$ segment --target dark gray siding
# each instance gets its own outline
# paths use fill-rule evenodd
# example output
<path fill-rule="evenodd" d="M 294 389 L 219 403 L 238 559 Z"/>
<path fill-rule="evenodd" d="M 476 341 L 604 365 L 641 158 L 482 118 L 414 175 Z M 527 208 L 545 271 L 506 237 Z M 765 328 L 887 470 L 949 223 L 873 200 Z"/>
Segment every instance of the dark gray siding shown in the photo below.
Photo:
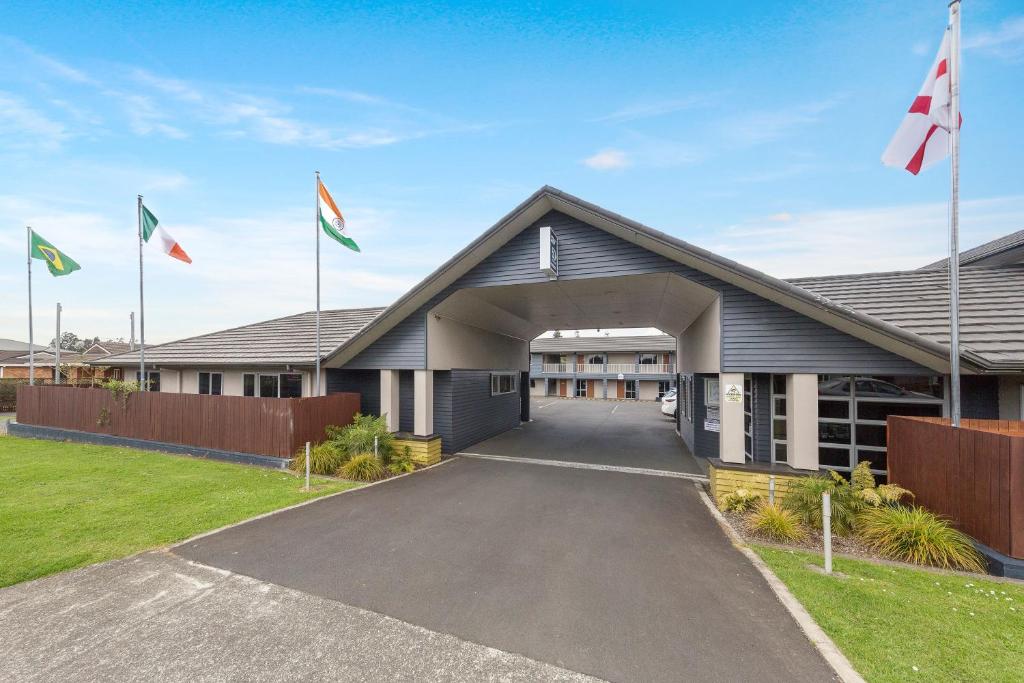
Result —
<path fill-rule="evenodd" d="M 360 394 L 360 410 L 363 414 L 372 415 L 380 415 L 380 373 L 375 370 L 326 369 L 326 393 L 356 392 Z"/>
<path fill-rule="evenodd" d="M 405 432 L 414 432 L 414 427 L 415 394 L 414 373 L 412 370 L 403 370 L 399 372 L 399 430 Z"/>
<path fill-rule="evenodd" d="M 434 425 L 434 433 L 442 436 L 442 449 L 446 452 L 451 452 L 446 445 L 452 442 L 454 436 L 453 423 L 452 400 L 451 401 L 452 390 L 451 371 L 437 371 L 433 373 L 434 393 L 433 415 Z"/>
<path fill-rule="evenodd" d="M 719 456 L 719 433 L 704 430 L 703 426 L 707 413 L 707 407 L 704 401 L 705 393 L 704 381 L 708 378 L 718 378 L 717 374 L 694 374 L 694 431 L 692 451 L 695 455 L 708 458 Z"/>
<path fill-rule="evenodd" d="M 999 419 L 998 376 L 961 376 L 961 412 L 963 418 L 974 419 Z"/>
<path fill-rule="evenodd" d="M 755 461 L 766 462 L 771 462 L 771 397 L 770 374 L 753 374 L 752 379 L 752 395 L 753 407 L 752 411 L 753 427 L 753 456 Z"/>
<path fill-rule="evenodd" d="M 446 444 L 443 438 L 443 449 L 448 452 L 456 452 L 490 437 L 518 426 L 520 422 L 520 397 L 518 392 L 494 397 L 490 393 L 490 370 L 454 370 L 450 372 L 451 388 L 452 438 Z"/>
<path fill-rule="evenodd" d="M 559 280 L 666 272 L 674 273 L 720 292 L 723 300 L 722 370 L 740 372 L 845 372 L 861 374 L 930 374 L 916 364 L 727 283 L 687 267 L 553 210 L 517 235 L 456 282 L 393 328 L 346 365 L 350 368 L 423 368 L 426 361 L 426 312 L 459 288 L 546 282 L 547 278 L 537 267 L 539 226 L 551 225 L 559 237 Z"/>

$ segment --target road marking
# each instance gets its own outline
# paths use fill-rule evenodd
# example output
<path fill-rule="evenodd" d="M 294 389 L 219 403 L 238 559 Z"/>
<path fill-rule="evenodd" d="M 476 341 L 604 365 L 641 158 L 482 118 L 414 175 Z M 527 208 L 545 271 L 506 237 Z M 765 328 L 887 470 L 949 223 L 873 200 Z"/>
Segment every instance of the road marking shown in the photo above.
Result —
<path fill-rule="evenodd" d="M 618 408 L 619 406 L 620 405 L 615 405 L 612 410 L 611 413 L 612 414 L 614 414 Z"/>
<path fill-rule="evenodd" d="M 533 464 L 575 469 L 593 470 L 674 478 L 679 478 L 704 483 L 708 482 L 708 478 L 702 475 L 645 468 L 604 465 L 567 461 L 563 461 L 517 457 L 463 452 L 458 452 L 457 456 L 506 462 Z"/>
<path fill-rule="evenodd" d="M 555 401 L 551 401 L 551 402 L 541 405 L 537 407 L 538 410 L 553 404 L 557 402 Z"/>

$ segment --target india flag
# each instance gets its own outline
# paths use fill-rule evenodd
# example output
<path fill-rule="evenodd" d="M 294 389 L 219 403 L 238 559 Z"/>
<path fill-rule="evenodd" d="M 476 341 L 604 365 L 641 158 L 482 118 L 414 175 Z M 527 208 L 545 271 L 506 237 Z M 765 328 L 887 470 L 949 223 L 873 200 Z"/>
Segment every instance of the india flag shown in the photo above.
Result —
<path fill-rule="evenodd" d="M 145 206 L 141 206 L 143 239 L 148 243 L 151 237 L 155 234 L 162 250 L 168 255 L 184 262 L 191 264 L 192 260 L 172 236 L 163 228 L 158 225 L 158 220 L 153 213 L 148 210 Z"/>
<path fill-rule="evenodd" d="M 324 184 L 318 178 L 319 212 L 320 223 L 324 232 L 329 236 L 353 251 L 361 252 L 355 241 L 348 235 L 344 218 Z"/>

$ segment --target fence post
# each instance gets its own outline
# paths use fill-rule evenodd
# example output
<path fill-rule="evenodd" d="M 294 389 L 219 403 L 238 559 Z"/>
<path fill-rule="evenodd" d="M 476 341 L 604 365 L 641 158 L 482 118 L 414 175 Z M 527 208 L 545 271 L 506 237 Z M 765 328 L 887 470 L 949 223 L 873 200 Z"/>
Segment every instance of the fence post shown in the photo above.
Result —
<path fill-rule="evenodd" d="M 831 502 L 829 493 L 823 493 L 822 498 L 822 524 L 824 540 L 824 567 L 825 573 L 832 574 L 832 552 L 831 529 Z"/>
<path fill-rule="evenodd" d="M 308 440 L 305 444 L 305 491 L 309 492 L 310 488 L 310 443 Z"/>
<path fill-rule="evenodd" d="M 776 478 L 773 474 L 769 478 L 769 484 L 768 488 L 769 494 L 769 503 L 774 505 L 775 499 Z"/>

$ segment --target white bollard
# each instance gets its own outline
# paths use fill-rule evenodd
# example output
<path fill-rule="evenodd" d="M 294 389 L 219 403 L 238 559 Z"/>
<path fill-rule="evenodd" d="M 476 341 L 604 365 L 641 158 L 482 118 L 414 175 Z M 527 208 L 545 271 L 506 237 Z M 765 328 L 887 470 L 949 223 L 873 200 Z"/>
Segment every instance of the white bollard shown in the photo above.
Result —
<path fill-rule="evenodd" d="M 822 522 L 824 541 L 824 569 L 826 574 L 832 574 L 832 554 L 831 531 L 831 502 L 829 493 L 824 493 L 822 499 Z"/>
<path fill-rule="evenodd" d="M 771 475 L 769 478 L 769 485 L 768 489 L 769 493 L 769 503 L 774 505 L 775 499 L 775 489 L 776 483 L 775 476 Z"/>
<path fill-rule="evenodd" d="M 308 491 L 310 490 L 310 443 L 308 440 L 305 445 L 305 490 Z"/>
<path fill-rule="evenodd" d="M 379 457 L 378 452 L 379 437 L 375 435 L 374 438 L 374 456 L 376 460 Z"/>

